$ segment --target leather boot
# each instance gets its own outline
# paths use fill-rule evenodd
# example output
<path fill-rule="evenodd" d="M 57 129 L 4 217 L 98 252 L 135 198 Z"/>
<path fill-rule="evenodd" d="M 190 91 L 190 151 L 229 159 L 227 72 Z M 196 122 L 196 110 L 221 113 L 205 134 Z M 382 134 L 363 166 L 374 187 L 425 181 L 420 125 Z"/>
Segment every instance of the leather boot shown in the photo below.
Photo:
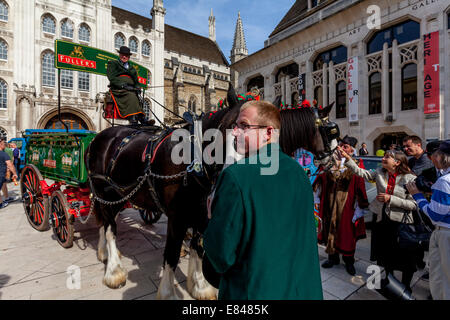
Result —
<path fill-rule="evenodd" d="M 141 113 L 137 115 L 137 119 L 141 124 L 151 126 L 155 124 L 155 120 L 153 119 L 147 119 L 144 114 Z"/>
<path fill-rule="evenodd" d="M 136 125 L 138 124 L 138 120 L 136 116 L 137 115 L 131 115 L 133 116 L 129 116 L 127 119 L 130 123 L 132 125 Z"/>

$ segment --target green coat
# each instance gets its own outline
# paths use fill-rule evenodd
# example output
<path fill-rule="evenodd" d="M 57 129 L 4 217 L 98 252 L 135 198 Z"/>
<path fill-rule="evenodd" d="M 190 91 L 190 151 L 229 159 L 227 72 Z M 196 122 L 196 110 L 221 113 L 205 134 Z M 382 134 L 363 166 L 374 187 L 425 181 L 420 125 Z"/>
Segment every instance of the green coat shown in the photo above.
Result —
<path fill-rule="evenodd" d="M 110 82 L 110 86 L 113 99 L 114 102 L 117 107 L 121 117 L 123 118 L 140 113 L 143 113 L 139 100 L 135 92 L 122 89 L 125 84 L 138 88 L 139 86 L 138 78 L 136 69 L 130 66 L 127 70 L 119 60 L 110 60 L 107 65 L 107 76 Z"/>
<path fill-rule="evenodd" d="M 260 168 L 264 167 L 255 155 L 226 168 L 219 177 L 212 207 L 212 216 L 204 236 L 204 249 L 215 270 L 222 274 L 219 289 L 219 299 L 234 300 L 261 299 L 288 300 L 323 300 L 315 222 L 313 211 L 313 193 L 311 185 L 303 169 L 292 159 L 280 151 L 278 143 L 262 147 L 261 152 L 278 153 L 279 159 L 279 171 L 274 175 L 260 175 Z M 258 164 L 248 164 L 257 160 Z"/>

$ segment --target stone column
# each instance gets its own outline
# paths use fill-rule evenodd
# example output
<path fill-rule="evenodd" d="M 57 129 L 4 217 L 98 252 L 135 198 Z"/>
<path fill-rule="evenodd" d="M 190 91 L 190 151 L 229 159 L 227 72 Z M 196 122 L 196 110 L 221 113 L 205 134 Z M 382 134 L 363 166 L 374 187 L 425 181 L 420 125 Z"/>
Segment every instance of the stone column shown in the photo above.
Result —
<path fill-rule="evenodd" d="M 280 80 L 281 85 L 282 101 L 282 102 L 286 104 L 286 78 L 283 74 L 281 77 L 280 75 L 281 81 Z"/>
<path fill-rule="evenodd" d="M 329 101 L 325 104 L 324 102 L 324 107 L 329 104 L 333 102 L 335 102 L 334 111 L 336 107 L 336 84 L 334 67 L 334 63 L 335 62 L 331 61 L 328 70 L 329 68 L 329 78 L 328 80 L 329 84 L 328 88 L 329 92 Z M 335 112 L 331 112 L 332 116 L 334 114 L 335 116 Z"/>
<path fill-rule="evenodd" d="M 389 101 L 389 97 L 390 93 L 389 86 L 389 61 L 388 44 L 386 41 L 383 46 L 382 68 L 382 79 L 381 83 L 382 93 L 382 111 L 383 119 L 386 119 L 387 113 L 388 115 Z"/>
<path fill-rule="evenodd" d="M 323 94 L 323 99 L 322 106 L 324 107 L 328 105 L 328 76 L 327 63 L 324 63 L 323 68 L 323 75 L 322 79 L 323 83 L 322 82 Z"/>
<path fill-rule="evenodd" d="M 293 93 L 291 89 L 291 82 L 289 82 L 293 79 L 290 79 L 287 75 L 286 77 L 286 104 L 288 105 L 292 105 L 292 93 Z"/>
<path fill-rule="evenodd" d="M 401 66 L 400 53 L 398 47 L 398 43 L 395 38 L 392 45 L 392 94 L 393 99 L 392 114 L 393 119 L 395 121 L 397 112 L 401 111 L 402 101 L 403 97 L 402 96 L 402 90 L 401 85 L 402 87 L 401 74 Z"/>
<path fill-rule="evenodd" d="M 306 63 L 306 71 L 305 82 L 306 98 L 311 104 L 312 106 L 312 102 L 314 98 L 313 81 L 312 72 L 313 74 L 313 64 L 311 61 L 307 60 Z"/>

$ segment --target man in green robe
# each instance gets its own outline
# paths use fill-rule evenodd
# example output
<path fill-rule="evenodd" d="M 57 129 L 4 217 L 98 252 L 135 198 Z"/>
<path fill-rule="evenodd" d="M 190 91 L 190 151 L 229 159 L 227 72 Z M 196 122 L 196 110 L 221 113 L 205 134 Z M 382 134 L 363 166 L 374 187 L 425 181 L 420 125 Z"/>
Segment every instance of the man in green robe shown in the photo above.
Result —
<path fill-rule="evenodd" d="M 204 235 L 204 248 L 208 259 L 217 272 L 221 274 L 219 289 L 219 299 L 232 300 L 252 300 L 265 299 L 285 300 L 289 299 L 302 300 L 319 300 L 323 299 L 313 207 L 313 193 L 311 185 L 303 169 L 291 158 L 282 152 L 277 142 L 277 137 L 280 127 L 280 116 L 277 108 L 265 101 L 250 101 L 243 105 L 233 131 L 236 141 L 237 152 L 247 157 L 225 169 L 220 175 L 212 204 L 211 219 Z"/>
<path fill-rule="evenodd" d="M 121 118 L 128 119 L 132 124 L 136 124 L 138 120 L 144 124 L 153 124 L 154 120 L 149 121 L 145 119 L 145 115 L 138 97 L 141 91 L 139 83 L 136 69 L 132 67 L 129 61 L 131 54 L 130 48 L 123 46 L 118 50 L 119 56 L 119 60 L 109 60 L 107 66 L 107 76 L 110 82 L 111 95 L 115 106 Z"/>

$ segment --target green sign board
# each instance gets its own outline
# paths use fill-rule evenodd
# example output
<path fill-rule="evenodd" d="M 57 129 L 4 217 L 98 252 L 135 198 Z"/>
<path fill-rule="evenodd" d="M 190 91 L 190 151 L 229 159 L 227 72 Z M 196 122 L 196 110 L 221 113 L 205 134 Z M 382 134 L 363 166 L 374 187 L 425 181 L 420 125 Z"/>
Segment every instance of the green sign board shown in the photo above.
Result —
<path fill-rule="evenodd" d="M 107 66 L 108 61 L 112 60 L 116 60 L 120 57 L 113 53 L 87 46 L 66 41 L 56 40 L 55 43 L 55 67 L 61 69 L 67 69 L 92 73 L 106 76 Z M 148 80 L 149 70 L 142 66 L 131 61 L 130 60 L 130 65 L 135 68 L 138 74 L 138 79 L 141 87 L 146 88 L 148 87 Z"/>

